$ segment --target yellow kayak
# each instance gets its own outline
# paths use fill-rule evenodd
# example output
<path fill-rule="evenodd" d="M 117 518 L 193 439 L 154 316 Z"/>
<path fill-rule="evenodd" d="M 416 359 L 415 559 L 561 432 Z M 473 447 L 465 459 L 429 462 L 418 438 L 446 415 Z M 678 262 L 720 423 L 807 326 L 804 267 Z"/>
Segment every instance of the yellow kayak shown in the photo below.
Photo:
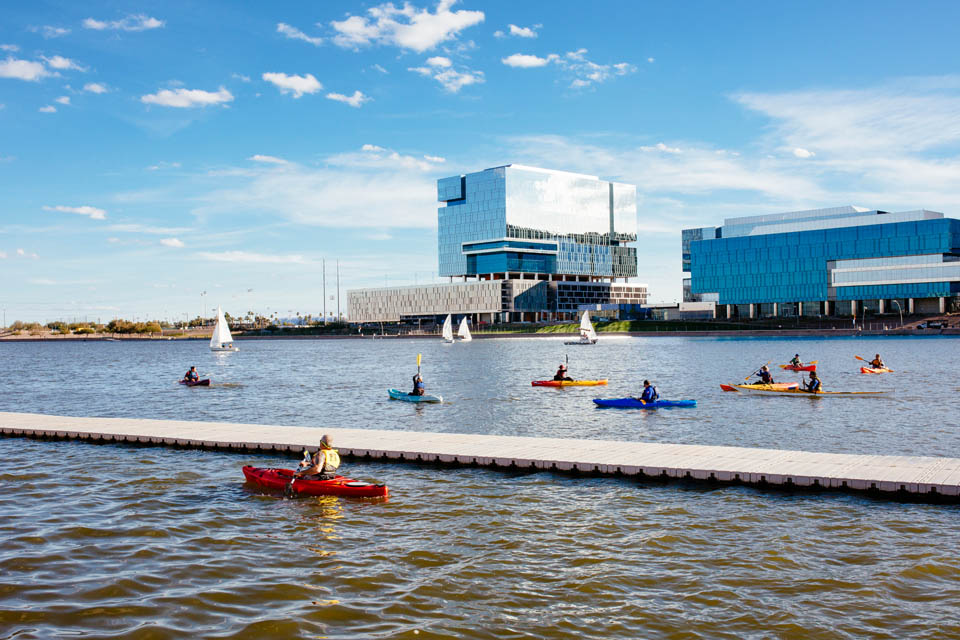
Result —
<path fill-rule="evenodd" d="M 887 391 L 828 391 L 810 392 L 799 389 L 773 389 L 766 385 L 743 385 L 733 384 L 728 386 L 740 391 L 746 391 L 769 394 L 803 396 L 873 396 L 882 395 L 888 393 Z"/>
<path fill-rule="evenodd" d="M 601 380 L 582 380 L 564 381 L 548 380 L 532 381 L 532 386 L 562 387 L 571 386 L 593 386 L 608 385 L 608 379 L 603 379 Z"/>

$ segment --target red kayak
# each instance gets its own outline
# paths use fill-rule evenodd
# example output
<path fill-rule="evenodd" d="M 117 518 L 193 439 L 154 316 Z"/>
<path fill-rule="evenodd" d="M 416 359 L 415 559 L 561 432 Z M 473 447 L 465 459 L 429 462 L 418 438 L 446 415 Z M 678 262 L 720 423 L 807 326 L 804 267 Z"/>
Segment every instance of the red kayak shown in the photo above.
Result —
<path fill-rule="evenodd" d="M 299 495 L 315 496 L 330 495 L 363 498 L 385 498 L 389 495 L 387 485 L 365 483 L 341 476 L 337 476 L 330 480 L 315 480 L 299 479 L 294 481 L 290 490 Z M 246 480 L 266 488 L 283 491 L 287 489 L 293 475 L 293 471 L 288 469 L 266 468 L 260 468 L 244 465 L 243 470 Z"/>
<path fill-rule="evenodd" d="M 190 381 L 183 379 L 179 383 L 189 387 L 200 386 L 210 386 L 211 382 L 211 379 L 206 379 L 194 381 Z"/>
<path fill-rule="evenodd" d="M 796 371 L 810 372 L 818 370 L 816 364 L 810 364 L 806 365 L 799 366 L 793 365 L 780 365 L 780 368 L 785 370 Z"/>

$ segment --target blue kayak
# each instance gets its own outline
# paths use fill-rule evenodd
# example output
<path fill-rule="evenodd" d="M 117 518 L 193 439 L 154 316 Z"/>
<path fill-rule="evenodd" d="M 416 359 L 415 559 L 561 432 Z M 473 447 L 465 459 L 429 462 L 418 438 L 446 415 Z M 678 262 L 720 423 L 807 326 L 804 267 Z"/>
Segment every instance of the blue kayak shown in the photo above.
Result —
<path fill-rule="evenodd" d="M 427 395 L 414 395 L 395 389 L 390 389 L 388 393 L 391 399 L 400 400 L 410 402 L 435 403 L 442 403 L 443 400 L 441 396 Z"/>
<path fill-rule="evenodd" d="M 691 399 L 674 401 L 668 400 L 658 400 L 644 403 L 635 398 L 629 397 L 628 398 L 610 399 L 595 399 L 593 400 L 599 407 L 633 408 L 650 409 L 663 408 L 688 407 L 697 407 L 696 400 Z"/>

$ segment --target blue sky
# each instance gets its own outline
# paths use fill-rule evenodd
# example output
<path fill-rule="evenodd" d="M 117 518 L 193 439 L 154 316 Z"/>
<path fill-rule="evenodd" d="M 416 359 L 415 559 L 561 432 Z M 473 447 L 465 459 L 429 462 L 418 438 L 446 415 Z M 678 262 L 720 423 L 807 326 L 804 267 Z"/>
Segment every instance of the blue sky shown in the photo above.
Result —
<path fill-rule="evenodd" d="M 408 3 L 304 2 L 35 2 L 4 6 L 0 34 L 0 301 L 8 320 L 138 317 L 181 319 L 221 303 L 229 313 L 321 313 L 321 260 L 327 260 L 327 295 L 335 294 L 335 261 L 340 260 L 343 312 L 348 288 L 431 281 L 437 273 L 435 179 L 512 162 L 585 173 L 638 185 L 640 282 L 647 282 L 654 302 L 680 298 L 680 228 L 720 224 L 725 217 L 850 204 L 887 210 L 929 208 L 960 217 L 960 51 L 955 43 L 960 7 L 956 2 L 682 2 L 416 2 Z"/>

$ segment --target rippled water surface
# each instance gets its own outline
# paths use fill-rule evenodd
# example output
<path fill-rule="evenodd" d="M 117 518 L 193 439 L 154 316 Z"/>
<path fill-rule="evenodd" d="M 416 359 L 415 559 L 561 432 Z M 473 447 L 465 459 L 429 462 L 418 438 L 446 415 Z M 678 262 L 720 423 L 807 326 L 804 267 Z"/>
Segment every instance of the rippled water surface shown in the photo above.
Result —
<path fill-rule="evenodd" d="M 283 499 L 243 484 L 241 465 L 293 466 L 289 457 L 3 438 L 0 447 L 0 638 L 96 637 L 567 638 L 653 637 L 960 638 L 959 507 L 900 503 L 839 494 L 786 493 L 536 473 L 513 474 L 479 469 L 350 462 L 344 468 L 354 477 L 388 482 L 392 496 L 387 502 L 320 498 Z M 605 340 L 594 347 L 565 347 L 560 340 L 480 340 L 446 347 L 433 341 L 242 341 L 239 354 L 212 355 L 202 343 L 1 343 L 0 410 L 73 415 L 142 417 L 738 445 L 865 453 L 960 456 L 957 401 L 960 384 L 951 368 L 960 342 L 948 339 L 751 340 L 626 338 Z M 894 389 L 889 399 L 748 397 L 719 391 L 718 383 L 736 381 L 766 361 L 784 362 L 798 350 L 805 359 L 817 359 L 827 389 Z M 595 410 L 589 398 L 635 394 L 643 377 L 653 378 L 666 398 L 697 398 L 698 409 L 666 411 Z M 429 392 L 444 395 L 444 405 L 423 407 L 386 400 L 387 387 L 407 387 L 420 351 Z M 568 354 L 573 377 L 609 377 L 608 388 L 534 389 L 528 381 L 549 376 Z M 896 374 L 861 376 L 854 355 L 870 357 L 879 350 Z M 192 363 L 215 380 L 210 389 L 185 389 L 174 383 Z"/>

